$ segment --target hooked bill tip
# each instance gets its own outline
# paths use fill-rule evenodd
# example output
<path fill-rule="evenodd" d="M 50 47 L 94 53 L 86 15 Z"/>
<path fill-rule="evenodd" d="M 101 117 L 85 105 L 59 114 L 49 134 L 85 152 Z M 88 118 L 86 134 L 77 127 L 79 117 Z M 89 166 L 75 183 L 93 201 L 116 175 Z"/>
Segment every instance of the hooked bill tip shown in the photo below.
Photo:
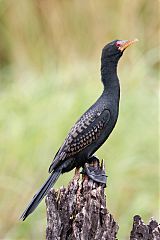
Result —
<path fill-rule="evenodd" d="M 140 40 L 137 38 L 136 38 L 132 41 L 137 42 Z"/>

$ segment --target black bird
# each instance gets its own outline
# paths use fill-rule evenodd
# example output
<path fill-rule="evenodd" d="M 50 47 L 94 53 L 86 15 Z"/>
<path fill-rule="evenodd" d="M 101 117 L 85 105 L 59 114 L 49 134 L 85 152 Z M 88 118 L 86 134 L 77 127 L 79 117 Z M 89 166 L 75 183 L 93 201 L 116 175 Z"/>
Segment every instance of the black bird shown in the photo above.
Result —
<path fill-rule="evenodd" d="M 83 167 L 86 161 L 87 162 L 106 140 L 112 131 L 116 123 L 118 117 L 119 107 L 120 91 L 120 87 L 119 80 L 117 74 L 117 64 L 125 49 L 132 44 L 137 41 L 137 39 L 129 41 L 127 40 L 115 40 L 105 46 L 102 51 L 101 62 L 101 78 L 104 88 L 102 95 L 98 99 L 80 118 L 71 129 L 67 137 L 55 156 L 54 159 L 49 168 L 50 175 L 46 182 L 42 186 L 38 192 L 36 193 L 26 209 L 23 213 L 21 217 L 22 220 L 25 220 L 28 215 L 32 213 L 57 180 L 61 173 L 67 172 L 75 168 Z"/>

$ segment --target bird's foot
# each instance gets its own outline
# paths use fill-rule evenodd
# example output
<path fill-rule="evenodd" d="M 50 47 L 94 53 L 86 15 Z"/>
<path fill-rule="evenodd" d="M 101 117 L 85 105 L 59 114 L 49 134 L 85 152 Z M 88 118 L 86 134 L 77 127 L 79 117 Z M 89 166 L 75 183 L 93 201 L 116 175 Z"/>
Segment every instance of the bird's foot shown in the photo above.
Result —
<path fill-rule="evenodd" d="M 97 157 L 93 156 L 88 160 L 90 161 L 88 161 L 89 163 L 85 163 L 84 167 L 81 173 L 84 174 L 86 174 L 89 178 L 98 183 L 104 184 L 104 187 L 106 187 L 107 179 L 107 177 L 105 173 L 105 168 L 103 160 L 102 161 L 100 166 L 99 159 Z"/>

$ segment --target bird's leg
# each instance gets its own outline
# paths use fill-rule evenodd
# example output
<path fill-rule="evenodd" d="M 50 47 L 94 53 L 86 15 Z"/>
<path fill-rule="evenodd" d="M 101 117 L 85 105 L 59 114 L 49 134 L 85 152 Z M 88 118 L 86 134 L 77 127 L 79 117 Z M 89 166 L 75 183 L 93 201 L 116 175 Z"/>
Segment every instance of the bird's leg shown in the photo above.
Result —
<path fill-rule="evenodd" d="M 92 156 L 88 158 L 87 163 L 88 163 L 92 166 L 95 167 L 99 167 L 100 165 L 100 161 L 97 156 L 93 155 Z"/>
<path fill-rule="evenodd" d="M 99 160 L 97 157 L 93 156 L 88 159 L 87 164 L 86 162 L 82 171 L 83 174 L 85 174 L 91 179 L 96 182 L 104 184 L 106 187 L 107 177 L 105 173 L 105 168 L 103 160 L 102 159 L 101 166 Z"/>

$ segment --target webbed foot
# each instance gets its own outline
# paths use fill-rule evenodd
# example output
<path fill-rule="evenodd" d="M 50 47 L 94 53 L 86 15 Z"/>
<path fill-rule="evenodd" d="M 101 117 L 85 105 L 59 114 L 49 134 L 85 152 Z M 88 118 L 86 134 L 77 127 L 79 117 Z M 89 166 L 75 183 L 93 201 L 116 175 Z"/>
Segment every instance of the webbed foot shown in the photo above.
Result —
<path fill-rule="evenodd" d="M 105 185 L 106 188 L 107 178 L 107 177 L 105 173 L 105 169 L 103 159 L 100 167 L 99 159 L 97 157 L 93 156 L 87 161 L 90 163 L 85 163 L 84 167 L 81 173 L 84 174 L 86 174 L 89 178 L 98 183 L 101 183 Z"/>

